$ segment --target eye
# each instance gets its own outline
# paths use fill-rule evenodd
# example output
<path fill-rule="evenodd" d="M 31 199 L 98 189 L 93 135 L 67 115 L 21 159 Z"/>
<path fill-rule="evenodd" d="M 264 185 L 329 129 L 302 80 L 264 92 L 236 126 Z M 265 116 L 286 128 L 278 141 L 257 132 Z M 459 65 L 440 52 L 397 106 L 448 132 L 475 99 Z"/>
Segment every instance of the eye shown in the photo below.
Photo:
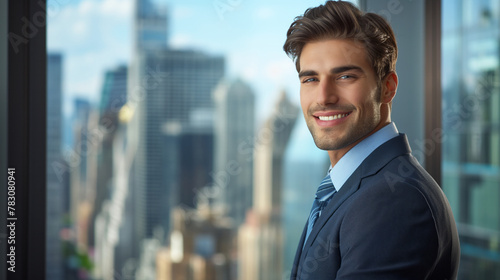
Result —
<path fill-rule="evenodd" d="M 351 75 L 346 75 L 348 74 L 344 75 L 343 75 L 338 78 L 339 80 L 343 80 L 354 79 L 355 77 Z"/>
<path fill-rule="evenodd" d="M 315 78 L 310 77 L 312 78 L 307 78 L 302 81 L 302 83 L 308 83 L 313 82 L 318 80 Z"/>

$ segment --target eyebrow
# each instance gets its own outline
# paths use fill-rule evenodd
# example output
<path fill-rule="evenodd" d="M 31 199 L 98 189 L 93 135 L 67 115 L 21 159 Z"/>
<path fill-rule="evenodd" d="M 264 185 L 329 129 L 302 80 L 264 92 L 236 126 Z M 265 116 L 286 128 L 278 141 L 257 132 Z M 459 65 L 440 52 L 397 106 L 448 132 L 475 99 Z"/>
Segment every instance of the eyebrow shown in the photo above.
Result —
<path fill-rule="evenodd" d="M 330 71 L 331 74 L 337 74 L 352 70 L 361 72 L 363 73 L 364 72 L 362 68 L 358 66 L 354 65 L 344 65 L 346 66 L 341 66 L 333 68 Z M 300 78 L 304 76 L 311 76 L 318 75 L 318 73 L 316 71 L 312 70 L 303 70 L 305 71 L 300 71 L 298 75 L 299 77 Z"/>

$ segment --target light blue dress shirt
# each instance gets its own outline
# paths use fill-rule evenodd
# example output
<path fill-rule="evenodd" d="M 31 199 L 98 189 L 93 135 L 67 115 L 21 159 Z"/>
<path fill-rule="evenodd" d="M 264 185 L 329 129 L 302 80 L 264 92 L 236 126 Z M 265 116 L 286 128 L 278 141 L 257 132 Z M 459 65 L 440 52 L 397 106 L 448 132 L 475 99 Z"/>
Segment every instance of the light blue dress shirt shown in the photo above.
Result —
<path fill-rule="evenodd" d="M 338 192 L 347 180 L 365 159 L 376 149 L 384 143 L 399 135 L 399 133 L 394 123 L 392 122 L 366 138 L 348 151 L 337 163 L 332 169 L 331 165 L 329 169 L 330 179 L 331 179 L 335 189 Z M 328 200 L 335 191 L 332 191 L 332 193 L 326 196 L 321 200 Z"/>

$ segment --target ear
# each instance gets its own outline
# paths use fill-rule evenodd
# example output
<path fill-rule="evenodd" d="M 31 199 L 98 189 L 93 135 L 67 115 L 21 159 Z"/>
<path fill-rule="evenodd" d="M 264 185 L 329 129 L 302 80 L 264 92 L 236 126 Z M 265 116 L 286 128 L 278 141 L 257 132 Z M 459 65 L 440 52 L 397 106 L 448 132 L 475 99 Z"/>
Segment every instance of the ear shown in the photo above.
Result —
<path fill-rule="evenodd" d="M 395 72 L 391 72 L 386 75 L 386 76 L 382 81 L 382 88 L 381 97 L 380 99 L 382 103 L 391 103 L 396 94 L 398 83 L 398 77 L 396 73 Z"/>

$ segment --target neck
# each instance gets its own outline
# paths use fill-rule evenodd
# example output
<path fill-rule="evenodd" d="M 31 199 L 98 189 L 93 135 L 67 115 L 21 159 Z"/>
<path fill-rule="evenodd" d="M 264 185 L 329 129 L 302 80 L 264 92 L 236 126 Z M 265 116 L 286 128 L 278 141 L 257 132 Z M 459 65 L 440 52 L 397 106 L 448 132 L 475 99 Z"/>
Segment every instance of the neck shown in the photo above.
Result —
<path fill-rule="evenodd" d="M 385 120 L 387 121 L 382 121 L 369 133 L 358 140 L 347 146 L 343 148 L 336 150 L 329 150 L 328 152 L 331 164 L 333 168 L 343 156 L 350 150 L 359 143 L 382 128 L 387 125 L 392 121 L 388 120 Z"/>

